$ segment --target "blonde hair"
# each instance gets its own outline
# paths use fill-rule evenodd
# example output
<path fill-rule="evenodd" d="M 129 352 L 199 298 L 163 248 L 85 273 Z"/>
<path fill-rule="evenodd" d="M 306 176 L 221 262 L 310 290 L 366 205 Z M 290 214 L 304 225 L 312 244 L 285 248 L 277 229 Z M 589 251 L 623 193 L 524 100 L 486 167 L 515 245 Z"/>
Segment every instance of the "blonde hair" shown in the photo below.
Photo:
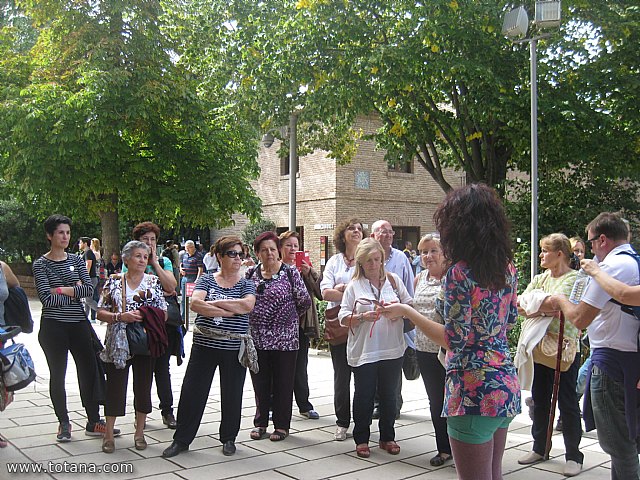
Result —
<path fill-rule="evenodd" d="M 382 261 L 380 268 L 380 274 L 379 279 L 384 279 L 386 275 L 384 267 L 384 251 L 380 243 L 376 240 L 372 238 L 365 238 L 358 244 L 355 253 L 356 268 L 352 279 L 357 280 L 355 279 L 365 278 L 363 265 L 375 251 L 376 252 L 380 253 Z"/>
<path fill-rule="evenodd" d="M 420 240 L 417 246 L 418 250 L 422 250 L 424 245 L 428 242 L 433 241 L 437 243 L 441 251 L 442 249 L 439 234 L 435 233 L 428 233 L 430 234 L 425 234 Z"/>
<path fill-rule="evenodd" d="M 571 260 L 572 255 L 572 251 L 570 242 L 566 235 L 559 233 L 554 233 L 544 237 L 540 241 L 540 247 L 541 247 L 554 252 L 558 252 L 559 251 L 563 253 L 565 258 L 566 263 L 569 264 Z"/>
<path fill-rule="evenodd" d="M 92 238 L 91 241 L 91 249 L 95 251 L 100 251 L 101 246 L 100 244 L 100 240 L 97 238 Z"/>
<path fill-rule="evenodd" d="M 584 250 L 586 250 L 586 244 L 584 240 L 580 237 L 578 236 L 574 236 L 569 239 L 572 251 L 575 248 L 578 243 L 581 243 L 583 247 Z"/>

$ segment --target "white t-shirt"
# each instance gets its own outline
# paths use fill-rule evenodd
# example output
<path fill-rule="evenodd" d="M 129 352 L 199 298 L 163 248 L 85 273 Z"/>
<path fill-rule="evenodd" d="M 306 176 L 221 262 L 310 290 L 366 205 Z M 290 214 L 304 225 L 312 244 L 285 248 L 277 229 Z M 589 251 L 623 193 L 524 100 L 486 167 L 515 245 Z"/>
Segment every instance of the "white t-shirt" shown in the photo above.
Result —
<path fill-rule="evenodd" d="M 382 315 L 375 323 L 353 321 L 347 343 L 347 361 L 350 366 L 355 367 L 384 360 L 396 359 L 403 356 L 406 348 L 403 332 L 403 322 L 401 318 L 393 321 Z M 400 278 L 395 274 L 390 273 L 394 278 L 397 289 L 397 295 L 388 279 L 384 283 L 380 292 L 366 279 L 351 280 L 344 293 L 339 314 L 339 319 L 343 325 L 349 325 L 349 318 L 353 311 L 354 315 L 373 310 L 375 305 L 368 305 L 356 304 L 356 299 L 374 299 L 383 300 L 387 303 L 396 302 L 411 304 L 412 299 Z"/>
<path fill-rule="evenodd" d="M 336 285 L 343 284 L 348 284 L 355 270 L 355 266 L 349 267 L 344 260 L 344 255 L 341 253 L 337 253 L 328 260 L 324 270 L 320 284 L 320 288 L 321 292 L 327 289 L 333 289 Z M 332 308 L 340 304 L 336 302 L 328 302 L 327 308 Z"/>
<path fill-rule="evenodd" d="M 596 281 L 590 280 L 584 291 L 581 301 L 601 310 L 587 329 L 591 348 L 611 348 L 619 351 L 636 352 L 640 323 L 631 315 L 622 312 L 620 306 L 610 301 L 611 296 L 604 291 Z M 640 284 L 640 279 L 637 262 L 628 255 L 618 253 L 623 251 L 634 252 L 629 244 L 624 244 L 613 249 L 599 265 L 603 272 L 628 285 L 634 286 Z"/>

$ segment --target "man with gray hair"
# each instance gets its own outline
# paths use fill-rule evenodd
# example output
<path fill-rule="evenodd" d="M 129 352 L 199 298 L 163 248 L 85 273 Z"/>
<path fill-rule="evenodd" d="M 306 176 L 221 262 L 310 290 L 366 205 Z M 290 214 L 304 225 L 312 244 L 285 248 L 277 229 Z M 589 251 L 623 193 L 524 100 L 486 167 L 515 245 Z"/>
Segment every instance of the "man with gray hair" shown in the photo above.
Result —
<path fill-rule="evenodd" d="M 401 251 L 392 246 L 395 234 L 390 223 L 385 220 L 379 220 L 373 223 L 371 237 L 378 241 L 381 245 L 384 251 L 385 270 L 394 273 L 400 277 L 404 284 L 409 295 L 413 298 L 414 294 L 414 273 L 410 262 L 406 255 Z M 396 418 L 399 417 L 403 401 L 401 393 L 402 385 L 402 373 L 398 379 L 396 407 Z M 415 331 L 405 333 L 405 340 L 407 347 L 415 349 Z M 373 418 L 379 418 L 378 403 L 377 392 L 376 395 Z"/>
<path fill-rule="evenodd" d="M 202 275 L 204 266 L 202 258 L 196 249 L 195 243 L 191 240 L 187 240 L 185 243 L 185 248 L 186 252 L 182 258 L 180 266 L 180 273 L 182 277 L 181 282 L 181 292 L 182 296 L 181 303 L 183 319 L 186 319 L 188 314 L 185 310 L 186 294 L 186 283 L 195 283 L 198 278 Z"/>

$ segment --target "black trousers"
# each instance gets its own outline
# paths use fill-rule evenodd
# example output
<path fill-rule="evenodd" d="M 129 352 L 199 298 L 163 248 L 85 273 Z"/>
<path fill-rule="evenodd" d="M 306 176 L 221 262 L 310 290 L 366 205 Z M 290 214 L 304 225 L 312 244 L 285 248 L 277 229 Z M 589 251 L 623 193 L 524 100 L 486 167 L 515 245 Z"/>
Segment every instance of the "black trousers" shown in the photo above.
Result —
<path fill-rule="evenodd" d="M 417 358 L 420 371 L 426 390 L 429 399 L 430 413 L 436 436 L 436 445 L 439 453 L 451 454 L 451 448 L 447 431 L 447 423 L 446 418 L 442 416 L 444 400 L 445 378 L 446 371 L 438 359 L 436 353 L 416 351 Z"/>
<path fill-rule="evenodd" d="M 269 422 L 269 412 L 272 411 L 272 415 L 274 428 L 288 431 L 290 427 L 292 412 L 293 389 L 297 350 L 289 351 L 263 350 L 257 349 L 259 369 L 258 374 L 250 373 L 255 393 L 256 411 L 254 419 L 254 426 L 267 428 Z"/>
<path fill-rule="evenodd" d="M 377 390 L 380 399 L 379 408 L 380 412 L 379 423 L 380 441 L 390 441 L 395 440 L 395 432 L 394 427 L 396 411 L 397 377 L 401 373 L 403 357 L 396 359 L 380 361 L 366 364 L 353 368 L 355 389 L 354 393 L 353 408 L 354 425 L 353 436 L 356 445 L 369 442 L 371 421 L 374 405 L 374 397 Z"/>
<path fill-rule="evenodd" d="M 576 389 L 577 377 L 580 364 L 580 356 L 579 352 L 569 370 L 560 374 L 558 397 L 558 407 L 562 418 L 563 428 L 562 433 L 564 440 L 566 461 L 572 460 L 582 465 L 584 456 L 579 449 L 582 433 L 581 417 Z M 547 429 L 550 413 L 554 379 L 554 369 L 545 366 L 534 362 L 534 375 L 532 391 L 534 417 L 531 431 L 534 440 L 533 451 L 543 456 L 545 450 Z"/>
<path fill-rule="evenodd" d="M 218 367 L 220 372 L 221 420 L 219 430 L 219 438 L 222 443 L 235 440 L 240 429 L 243 389 L 246 376 L 246 369 L 238 362 L 238 350 L 223 350 L 193 345 L 182 385 L 178 409 L 177 421 L 178 425 L 173 437 L 175 441 L 182 445 L 190 445 L 196 436 L 206 406 L 215 372 Z"/>
<path fill-rule="evenodd" d="M 180 341 L 176 326 L 167 326 L 167 334 L 169 344 L 164 354 L 156 358 L 154 369 L 154 374 L 156 385 L 157 394 L 160 402 L 159 406 L 163 417 L 173 413 L 173 397 L 170 372 L 170 362 L 171 354 L 174 350 L 175 343 Z"/>
<path fill-rule="evenodd" d="M 347 362 L 346 348 L 347 343 L 337 345 L 330 345 L 330 350 L 334 373 L 334 409 L 337 420 L 336 423 L 338 426 L 348 428 L 351 420 L 351 406 L 350 389 L 352 369 Z"/>
<path fill-rule="evenodd" d="M 124 369 L 118 369 L 111 363 L 106 363 L 106 387 L 105 416 L 125 416 L 125 409 L 129 371 L 130 366 L 133 372 L 134 411 L 147 414 L 152 411 L 151 392 L 154 365 L 155 359 L 149 355 L 136 355 L 128 361 Z"/>
<path fill-rule="evenodd" d="M 95 385 L 98 380 L 96 366 L 96 355 L 93 349 L 90 328 L 92 328 L 88 321 L 72 322 L 67 323 L 49 320 L 43 320 L 39 331 L 38 338 L 48 363 L 50 374 L 49 388 L 54 410 L 59 422 L 69 422 L 69 417 L 67 407 L 66 391 L 65 384 L 68 356 L 70 352 L 74 360 L 76 367 L 81 400 L 89 422 L 94 423 L 100 419 L 99 410 L 99 405 L 93 394 Z"/>
<path fill-rule="evenodd" d="M 299 333 L 299 348 L 296 361 L 294 383 L 294 394 L 297 406 L 301 413 L 313 410 L 313 406 L 309 400 L 310 390 L 309 392 L 308 375 L 308 352 L 310 344 L 309 338 L 304 335 L 304 331 L 300 328 Z"/>

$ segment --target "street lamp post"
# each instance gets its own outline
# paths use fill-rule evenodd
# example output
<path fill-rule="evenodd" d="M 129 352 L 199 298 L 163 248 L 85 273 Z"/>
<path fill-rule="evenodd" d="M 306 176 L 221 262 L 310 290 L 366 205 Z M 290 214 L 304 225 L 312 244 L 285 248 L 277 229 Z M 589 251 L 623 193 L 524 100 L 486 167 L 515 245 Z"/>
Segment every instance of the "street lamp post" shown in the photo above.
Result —
<path fill-rule="evenodd" d="M 289 140 L 289 230 L 295 232 L 297 223 L 296 220 L 296 183 L 298 168 L 298 153 L 297 130 L 298 113 L 295 112 L 290 115 L 288 136 Z M 272 133 L 268 132 L 262 136 L 262 143 L 266 148 L 270 148 L 274 141 L 274 137 Z"/>
<path fill-rule="evenodd" d="M 514 43 L 529 43 L 530 51 L 530 73 L 531 95 L 530 105 L 531 115 L 531 222 L 531 281 L 537 273 L 538 259 L 538 136 L 537 113 L 538 109 L 537 100 L 537 43 L 540 39 L 550 37 L 549 33 L 531 37 L 513 40 Z M 536 1 L 534 23 L 539 29 L 552 28 L 560 25 L 561 2 L 557 0 Z M 526 36 L 529 26 L 529 21 L 527 13 L 524 7 L 520 6 L 507 13 L 504 20 L 502 33 L 511 39 Z"/>

